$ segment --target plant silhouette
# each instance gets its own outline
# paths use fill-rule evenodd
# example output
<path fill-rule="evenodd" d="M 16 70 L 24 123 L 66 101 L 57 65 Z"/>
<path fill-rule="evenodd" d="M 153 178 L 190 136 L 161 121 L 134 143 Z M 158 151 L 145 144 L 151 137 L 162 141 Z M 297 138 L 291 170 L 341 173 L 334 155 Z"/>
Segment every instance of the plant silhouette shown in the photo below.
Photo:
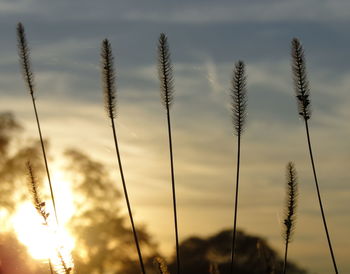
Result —
<path fill-rule="evenodd" d="M 306 65 L 303 48 L 300 42 L 296 37 L 292 41 L 292 48 L 291 52 L 292 58 L 292 69 L 294 82 L 294 86 L 298 105 L 299 114 L 304 121 L 309 152 L 317 195 L 324 227 L 331 256 L 332 261 L 335 273 L 339 273 L 338 272 L 336 261 L 332 246 L 331 239 L 328 230 L 325 213 L 324 212 L 316 170 L 313 154 L 309 129 L 308 121 L 311 117 L 311 112 L 310 108 L 311 104 L 310 99 L 310 92 L 309 83 L 307 78 Z"/>
<path fill-rule="evenodd" d="M 246 84 L 245 65 L 243 61 L 238 61 L 235 65 L 232 82 L 231 95 L 232 101 L 231 105 L 232 111 L 234 129 L 234 133 L 237 137 L 237 155 L 236 178 L 235 198 L 234 211 L 234 222 L 232 235 L 231 256 L 231 260 L 230 273 L 233 274 L 234 270 L 235 245 L 236 241 L 237 222 L 238 204 L 239 183 L 240 167 L 241 143 L 241 137 L 244 129 L 246 117 L 246 107 L 247 103 L 246 94 Z"/>
<path fill-rule="evenodd" d="M 101 63 L 102 73 L 103 91 L 105 99 L 105 107 L 107 114 L 111 121 L 113 137 L 114 141 L 118 164 L 123 188 L 124 195 L 126 202 L 133 233 L 136 247 L 139 259 L 141 271 L 144 274 L 146 273 L 141 251 L 139 241 L 134 222 L 130 203 L 126 184 L 122 166 L 120 153 L 119 149 L 115 123 L 114 120 L 116 116 L 116 97 L 115 76 L 113 62 L 113 58 L 111 44 L 106 38 L 102 43 L 101 52 L 101 56 L 102 58 Z"/>
<path fill-rule="evenodd" d="M 174 96 L 174 85 L 173 70 L 171 62 L 170 53 L 167 36 L 163 33 L 161 33 L 159 38 L 158 45 L 158 73 L 160 81 L 160 87 L 161 101 L 166 109 L 168 131 L 169 147 L 171 173 L 172 193 L 173 202 L 174 218 L 175 237 L 176 247 L 177 269 L 177 274 L 181 273 L 181 269 L 179 247 L 179 237 L 178 228 L 177 211 L 176 194 L 176 190 L 174 168 L 173 151 L 172 136 L 171 125 L 170 112 L 170 108 L 173 102 Z"/>
<path fill-rule="evenodd" d="M 287 194 L 285 214 L 284 225 L 285 229 L 284 231 L 285 247 L 285 251 L 283 269 L 283 273 L 286 273 L 287 266 L 287 262 L 288 246 L 292 238 L 292 234 L 294 230 L 295 226 L 296 211 L 298 190 L 297 187 L 297 176 L 295 167 L 293 163 L 289 162 L 287 166 Z"/>
<path fill-rule="evenodd" d="M 18 23 L 17 28 L 18 50 L 20 60 L 20 64 L 22 68 L 23 76 L 31 97 L 32 101 L 33 108 L 35 115 L 42 152 L 44 160 L 46 172 L 50 189 L 51 198 L 53 205 L 55 217 L 58 226 L 59 222 L 58 219 L 54 193 L 51 181 L 50 171 L 49 170 L 47 158 L 44 141 L 42 135 L 41 127 L 35 99 L 34 94 L 34 74 L 31 67 L 29 46 L 26 37 L 24 27 L 22 23 Z"/>

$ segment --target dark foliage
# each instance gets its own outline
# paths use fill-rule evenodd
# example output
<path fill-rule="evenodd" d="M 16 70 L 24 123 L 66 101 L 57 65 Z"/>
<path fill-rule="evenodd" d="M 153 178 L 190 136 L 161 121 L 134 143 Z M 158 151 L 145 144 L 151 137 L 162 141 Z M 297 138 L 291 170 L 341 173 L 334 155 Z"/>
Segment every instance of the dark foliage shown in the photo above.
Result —
<path fill-rule="evenodd" d="M 228 274 L 230 271 L 230 253 L 229 244 L 232 239 L 232 230 L 226 230 L 207 238 L 192 237 L 182 242 L 180 246 L 180 250 L 182 258 L 182 274 L 202 274 L 209 273 L 210 265 L 216 263 L 221 274 Z M 276 252 L 269 247 L 265 240 L 258 237 L 248 235 L 238 230 L 237 235 L 237 242 L 236 246 L 237 252 L 235 263 L 235 274 L 263 274 L 282 273 L 283 261 Z M 292 264 L 288 263 L 288 274 L 306 274 L 307 272 Z M 171 273 L 174 273 L 175 265 L 173 260 L 169 267 Z"/>

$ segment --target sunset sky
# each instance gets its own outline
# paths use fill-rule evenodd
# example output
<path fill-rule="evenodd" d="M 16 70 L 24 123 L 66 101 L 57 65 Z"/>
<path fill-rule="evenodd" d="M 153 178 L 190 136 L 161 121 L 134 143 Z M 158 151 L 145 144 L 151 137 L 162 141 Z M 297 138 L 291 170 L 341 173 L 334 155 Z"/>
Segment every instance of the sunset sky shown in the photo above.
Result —
<path fill-rule="evenodd" d="M 349 180 L 350 146 L 350 38 L 349 34 L 350 14 L 350 2 L 346 0 L 264 0 L 239 1 L 181 0 L 172 1 L 156 0 L 139 1 L 105 0 L 46 1 L 42 0 L 1 0 L 0 5 L 0 111 L 12 111 L 24 125 L 28 136 L 36 138 L 37 134 L 30 98 L 24 86 L 18 62 L 16 34 L 16 23 L 24 23 L 31 51 L 31 56 L 37 90 L 36 96 L 44 136 L 49 139 L 52 157 L 59 161 L 64 149 L 75 147 L 111 167 L 116 166 L 111 130 L 104 110 L 100 70 L 100 46 L 103 39 L 108 37 L 112 44 L 117 74 L 118 100 L 117 128 L 125 172 L 136 222 L 145 225 L 166 254 L 172 254 L 174 243 L 171 192 L 165 110 L 160 102 L 156 47 L 159 34 L 164 31 L 168 36 L 174 69 L 175 83 L 175 101 L 171 110 L 172 120 L 180 239 L 193 235 L 206 236 L 232 226 L 233 199 L 235 178 L 236 138 L 233 134 L 229 96 L 233 64 L 241 58 L 247 65 L 248 113 L 246 130 L 243 134 L 238 227 L 250 233 L 264 237 L 282 255 L 283 243 L 281 235 L 285 194 L 285 168 L 288 161 L 294 161 L 299 177 L 299 200 L 297 224 L 293 242 L 290 247 L 290 258 L 313 273 L 328 274 L 333 271 L 315 192 L 303 123 L 298 117 L 290 66 L 290 42 L 293 37 L 299 37 L 304 46 L 311 89 L 312 114 L 310 125 L 321 190 L 340 273 L 350 273 L 349 251 L 350 245 L 350 184 Z M 113 169 L 116 185 L 121 190 L 119 174 Z"/>

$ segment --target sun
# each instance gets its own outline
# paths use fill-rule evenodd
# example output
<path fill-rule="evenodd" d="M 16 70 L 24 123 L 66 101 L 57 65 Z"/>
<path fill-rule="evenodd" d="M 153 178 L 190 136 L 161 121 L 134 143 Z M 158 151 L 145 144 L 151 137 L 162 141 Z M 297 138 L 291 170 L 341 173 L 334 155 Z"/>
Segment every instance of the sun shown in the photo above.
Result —
<path fill-rule="evenodd" d="M 75 210 L 73 201 L 73 197 L 70 183 L 64 178 L 63 173 L 56 169 L 52 174 L 52 180 L 59 222 L 59 226 L 57 226 L 54 216 L 52 204 L 50 201 L 46 201 L 46 210 L 49 214 L 48 225 L 45 225 L 42 216 L 38 214 L 34 206 L 31 202 L 24 202 L 19 205 L 15 213 L 12 217 L 12 224 L 19 241 L 26 246 L 28 252 L 34 259 L 41 260 L 50 260 L 53 262 L 57 261 L 58 257 L 58 251 L 64 257 L 69 256 L 74 248 L 75 244 L 75 240 L 72 234 L 65 228 L 67 223 L 73 215 Z"/>

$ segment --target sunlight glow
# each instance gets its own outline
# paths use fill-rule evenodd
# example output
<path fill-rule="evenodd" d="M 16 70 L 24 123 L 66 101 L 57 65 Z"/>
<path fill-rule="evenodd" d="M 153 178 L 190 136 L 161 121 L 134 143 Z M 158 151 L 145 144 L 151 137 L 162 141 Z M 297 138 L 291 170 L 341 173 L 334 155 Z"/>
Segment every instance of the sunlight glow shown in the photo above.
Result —
<path fill-rule="evenodd" d="M 71 261 L 70 255 L 75 245 L 75 241 L 73 237 L 65 227 L 68 222 L 74 213 L 74 208 L 73 197 L 69 182 L 65 181 L 62 173 L 57 171 L 52 174 L 52 179 L 58 216 L 60 225 L 58 228 L 55 219 L 52 204 L 50 200 L 46 202 L 46 210 L 49 214 L 48 221 L 48 226 L 44 224 L 43 218 L 36 210 L 34 205 L 30 202 L 25 202 L 19 205 L 15 213 L 12 217 L 12 224 L 17 235 L 19 241 L 27 247 L 28 252 L 34 259 L 41 260 L 46 260 L 50 259 L 53 264 L 59 263 L 58 250 L 63 258 L 69 262 Z M 47 186 L 46 181 L 43 186 Z"/>

